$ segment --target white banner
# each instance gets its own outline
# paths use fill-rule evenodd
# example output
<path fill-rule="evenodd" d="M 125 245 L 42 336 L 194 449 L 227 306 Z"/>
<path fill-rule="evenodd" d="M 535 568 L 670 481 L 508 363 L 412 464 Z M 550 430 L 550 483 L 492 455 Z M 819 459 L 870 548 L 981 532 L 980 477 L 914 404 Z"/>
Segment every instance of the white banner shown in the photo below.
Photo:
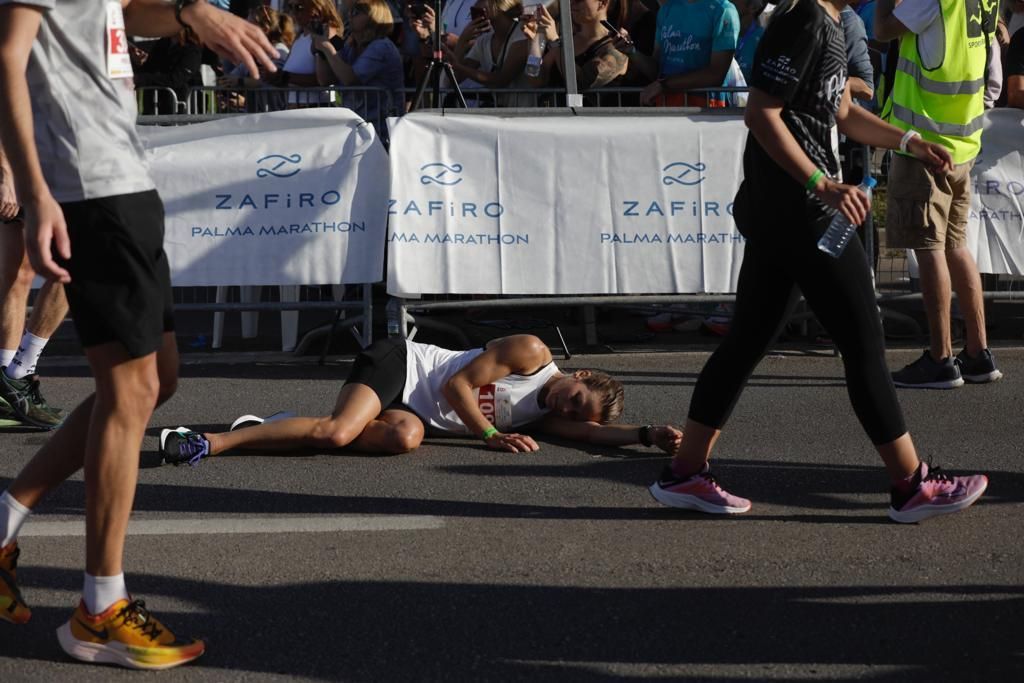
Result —
<path fill-rule="evenodd" d="M 609 294 L 734 292 L 744 245 L 731 217 L 732 201 L 742 174 L 742 152 L 747 130 L 739 116 L 645 117 L 499 117 L 422 113 L 391 121 L 392 191 L 390 205 L 388 292 L 399 296 L 428 293 L 497 294 Z"/>
<path fill-rule="evenodd" d="M 985 273 L 1019 275 L 1024 274 L 1024 160 L 1024 111 L 1017 109 L 999 109 L 986 112 L 981 152 L 972 171 L 973 187 L 972 202 L 968 232 L 968 245 L 976 257 L 979 271 Z"/>
<path fill-rule="evenodd" d="M 175 285 L 275 285 L 368 283 L 382 280 L 389 188 L 389 167 L 386 152 L 372 129 L 348 109 L 322 108 L 236 116 L 205 123 L 176 127 L 139 126 L 154 178 L 167 212 L 165 245 Z"/>

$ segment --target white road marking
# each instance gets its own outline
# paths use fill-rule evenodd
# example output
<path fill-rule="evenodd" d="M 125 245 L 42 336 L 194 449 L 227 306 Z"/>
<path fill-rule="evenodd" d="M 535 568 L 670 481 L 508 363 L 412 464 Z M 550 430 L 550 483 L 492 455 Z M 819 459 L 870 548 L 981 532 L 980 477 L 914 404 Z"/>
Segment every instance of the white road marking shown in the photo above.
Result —
<path fill-rule="evenodd" d="M 129 523 L 128 536 L 162 535 L 301 533 L 376 531 L 397 531 L 438 529 L 444 526 L 443 518 L 435 516 L 398 515 L 378 516 L 337 515 L 302 516 L 220 517 L 134 520 Z M 72 521 L 54 521 L 28 520 L 18 537 L 81 537 L 85 535 L 84 519 Z"/>

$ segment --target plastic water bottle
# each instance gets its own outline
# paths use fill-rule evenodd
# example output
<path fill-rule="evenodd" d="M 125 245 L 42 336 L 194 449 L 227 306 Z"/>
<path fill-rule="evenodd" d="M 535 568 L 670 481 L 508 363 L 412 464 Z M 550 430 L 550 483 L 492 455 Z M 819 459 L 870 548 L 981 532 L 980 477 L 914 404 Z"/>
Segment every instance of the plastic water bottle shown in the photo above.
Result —
<path fill-rule="evenodd" d="M 847 245 L 850 239 L 856 230 L 857 226 L 852 224 L 842 212 L 837 212 L 826 231 L 817 243 L 818 249 L 835 258 L 839 257 Z M 870 202 L 872 189 L 876 184 L 876 180 L 872 177 L 866 177 L 858 187 L 867 195 Z"/>
<path fill-rule="evenodd" d="M 540 75 L 546 41 L 541 28 L 538 25 L 537 32 L 532 40 L 528 57 L 525 69 L 525 74 L 529 77 L 534 78 Z"/>

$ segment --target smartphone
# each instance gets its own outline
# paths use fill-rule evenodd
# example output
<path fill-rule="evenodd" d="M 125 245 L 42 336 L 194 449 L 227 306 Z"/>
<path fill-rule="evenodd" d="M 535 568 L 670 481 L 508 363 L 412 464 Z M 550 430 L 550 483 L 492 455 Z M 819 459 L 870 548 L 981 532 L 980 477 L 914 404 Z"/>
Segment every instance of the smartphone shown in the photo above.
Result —
<path fill-rule="evenodd" d="M 426 4 L 423 2 L 411 2 L 411 12 L 412 16 L 416 19 L 421 19 L 425 16 L 426 12 Z"/>
<path fill-rule="evenodd" d="M 475 21 L 476 19 L 486 18 L 486 10 L 483 8 L 474 6 L 470 8 L 470 12 L 471 20 Z"/>
<path fill-rule="evenodd" d="M 323 21 L 319 19 L 314 19 L 311 23 L 311 30 L 313 34 L 318 35 L 323 35 L 324 33 L 325 25 Z"/>
<path fill-rule="evenodd" d="M 607 29 L 611 33 L 615 35 L 619 35 L 619 30 L 606 19 L 600 20 L 601 25 Z"/>

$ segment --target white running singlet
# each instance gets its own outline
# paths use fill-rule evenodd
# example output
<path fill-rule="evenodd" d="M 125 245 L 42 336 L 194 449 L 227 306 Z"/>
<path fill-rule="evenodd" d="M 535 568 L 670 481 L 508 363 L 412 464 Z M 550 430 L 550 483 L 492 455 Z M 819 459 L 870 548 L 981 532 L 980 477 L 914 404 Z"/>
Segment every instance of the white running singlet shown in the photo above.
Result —
<path fill-rule="evenodd" d="M 426 422 L 427 427 L 460 434 L 469 433 L 467 428 L 445 398 L 442 389 L 447 380 L 483 352 L 483 348 L 466 351 L 453 351 L 430 345 L 407 341 L 406 383 L 401 401 Z M 537 420 L 550 411 L 538 403 L 539 392 L 547 381 L 560 371 L 553 361 L 531 375 L 510 375 L 473 391 L 481 412 L 499 431 L 505 432 Z"/>

